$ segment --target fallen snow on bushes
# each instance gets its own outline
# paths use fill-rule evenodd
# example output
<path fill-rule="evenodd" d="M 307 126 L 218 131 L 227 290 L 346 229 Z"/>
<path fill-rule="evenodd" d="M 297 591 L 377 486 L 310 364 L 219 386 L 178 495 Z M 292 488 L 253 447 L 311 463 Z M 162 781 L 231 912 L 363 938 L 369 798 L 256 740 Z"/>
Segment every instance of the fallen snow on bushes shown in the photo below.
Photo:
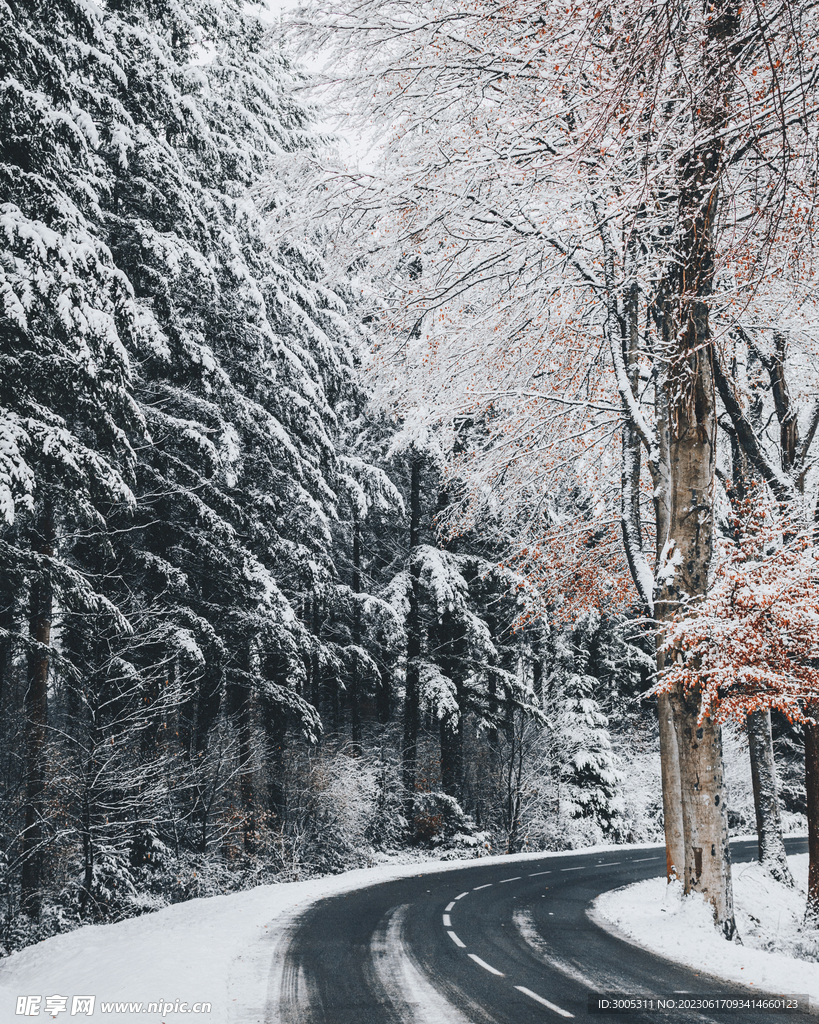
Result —
<path fill-rule="evenodd" d="M 667 885 L 664 878 L 652 879 L 601 895 L 593 904 L 592 915 L 599 924 L 603 918 L 637 943 L 666 958 L 701 969 L 705 973 L 765 991 L 793 995 L 809 995 L 813 1006 L 819 1002 L 819 932 L 803 930 L 802 923 L 805 908 L 808 856 L 803 854 L 788 858 L 797 887 L 792 890 L 774 880 L 758 863 L 734 865 L 733 872 L 736 922 L 743 944 L 725 942 L 715 930 L 710 909 L 700 896 L 682 897 L 680 885 Z"/>

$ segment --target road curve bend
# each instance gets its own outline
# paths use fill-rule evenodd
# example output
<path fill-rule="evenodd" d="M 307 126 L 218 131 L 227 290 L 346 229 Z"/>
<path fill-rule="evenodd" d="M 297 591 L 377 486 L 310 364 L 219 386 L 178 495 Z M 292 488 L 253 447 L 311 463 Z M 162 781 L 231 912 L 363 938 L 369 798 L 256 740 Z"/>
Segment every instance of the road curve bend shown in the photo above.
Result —
<path fill-rule="evenodd" d="M 765 1024 L 805 1018 L 801 1015 L 762 1012 L 630 1011 L 625 1015 L 589 1014 L 589 994 L 614 993 L 635 996 L 730 994 L 745 999 L 754 992 L 669 962 L 602 929 L 587 916 L 588 905 L 602 893 L 664 872 L 664 849 L 613 848 L 605 852 L 570 854 L 488 865 L 475 861 L 460 869 L 387 882 L 320 901 L 295 920 L 279 955 L 283 957 L 266 1011 L 266 1024 L 539 1024 L 568 1020 L 639 1024 L 686 1021 Z M 732 843 L 732 858 L 737 863 L 756 857 L 756 842 Z M 787 840 L 788 853 L 804 852 L 808 840 Z"/>

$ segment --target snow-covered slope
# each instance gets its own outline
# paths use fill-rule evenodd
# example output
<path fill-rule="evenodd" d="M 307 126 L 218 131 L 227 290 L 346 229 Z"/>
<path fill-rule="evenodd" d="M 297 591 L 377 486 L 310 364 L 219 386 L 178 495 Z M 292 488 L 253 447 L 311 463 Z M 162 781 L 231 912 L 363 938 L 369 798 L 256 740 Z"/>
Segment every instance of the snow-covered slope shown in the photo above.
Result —
<path fill-rule="evenodd" d="M 595 901 L 591 914 L 598 923 L 610 922 L 640 945 L 670 959 L 699 968 L 710 974 L 769 992 L 809 996 L 814 1007 L 819 1001 L 819 934 L 802 929 L 806 897 L 808 854 L 788 857 L 797 888 L 789 889 L 777 882 L 757 863 L 735 865 L 733 872 L 736 919 L 742 944 L 725 942 L 714 929 L 710 909 L 699 896 L 682 897 L 679 886 L 668 886 L 663 878 L 649 880 L 604 894 Z"/>

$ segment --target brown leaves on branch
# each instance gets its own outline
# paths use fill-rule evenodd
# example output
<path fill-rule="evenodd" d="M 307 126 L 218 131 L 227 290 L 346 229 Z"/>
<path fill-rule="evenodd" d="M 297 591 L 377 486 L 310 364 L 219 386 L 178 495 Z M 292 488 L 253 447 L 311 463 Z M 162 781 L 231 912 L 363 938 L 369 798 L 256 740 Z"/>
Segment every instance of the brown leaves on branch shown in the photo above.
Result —
<path fill-rule="evenodd" d="M 678 685 L 701 694 L 700 722 L 707 716 L 720 721 L 743 719 L 752 711 L 767 708 L 782 711 L 790 720 L 803 721 L 816 717 L 819 683 L 819 565 L 812 529 L 802 524 L 778 521 L 753 495 L 733 519 L 734 539 L 724 542 L 712 584 L 705 600 L 685 608 L 664 634 L 663 647 L 670 662 L 654 692 L 668 692 Z"/>

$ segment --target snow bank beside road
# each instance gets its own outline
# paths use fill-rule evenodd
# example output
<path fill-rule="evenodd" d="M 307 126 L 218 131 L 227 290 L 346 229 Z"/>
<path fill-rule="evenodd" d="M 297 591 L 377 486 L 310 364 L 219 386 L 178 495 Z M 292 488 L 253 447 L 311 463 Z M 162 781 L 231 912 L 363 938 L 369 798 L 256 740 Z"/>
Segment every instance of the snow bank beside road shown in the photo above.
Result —
<path fill-rule="evenodd" d="M 117 924 L 85 927 L 47 940 L 0 961 L 0 1022 L 25 1019 L 14 1014 L 19 996 L 45 996 L 68 996 L 68 1012 L 57 1016 L 57 1020 L 88 1019 L 69 1015 L 73 995 L 96 995 L 94 1017 L 115 1024 L 194 1024 L 264 1024 L 266 1002 L 277 993 L 280 959 L 274 955 L 292 920 L 316 900 L 395 879 L 461 869 L 472 863 L 484 865 L 548 859 L 566 854 L 531 853 L 483 858 L 479 861 L 424 861 L 407 864 L 392 863 L 307 881 L 263 886 L 237 894 L 190 901 Z M 664 878 L 607 894 L 596 901 L 607 917 L 647 946 L 672 959 L 684 960 L 683 952 L 697 950 L 695 967 L 762 988 L 765 984 L 797 994 L 808 993 L 819 1002 L 819 964 L 806 964 L 778 954 L 728 944 L 715 936 L 708 911 L 693 901 L 669 901 Z M 753 864 L 735 867 L 737 903 L 750 909 L 759 922 L 740 910 L 737 917 L 746 944 L 754 931 L 776 936 L 791 949 L 797 934 L 776 887 Z M 170 1002 L 179 1001 L 211 1003 L 211 1012 L 151 1014 L 126 1010 L 101 1014 L 101 1002 Z M 805 881 L 807 857 L 790 858 L 797 880 Z M 609 845 L 571 852 L 576 853 L 612 853 Z M 657 849 L 656 844 L 637 844 L 617 850 Z M 804 895 L 795 896 L 797 922 L 803 909 Z"/>
<path fill-rule="evenodd" d="M 710 909 L 700 897 L 681 897 L 680 886 L 668 886 L 664 878 L 652 879 L 601 895 L 591 910 L 595 920 L 605 919 L 642 946 L 659 955 L 726 980 L 777 993 L 810 996 L 812 1008 L 819 1005 L 819 963 L 815 962 L 819 936 L 801 929 L 805 906 L 808 855 L 789 856 L 789 863 L 798 888 L 791 890 L 773 880 L 758 863 L 734 865 L 733 872 L 736 922 L 743 944 L 728 943 L 716 933 Z M 703 987 L 703 993 L 713 990 L 713 983 Z M 812 957 L 814 963 L 795 957 Z"/>
<path fill-rule="evenodd" d="M 101 1002 L 137 1002 L 211 1002 L 211 1013 L 153 1014 L 129 1011 L 109 1012 L 102 1017 L 111 1024 L 195 1024 L 263 1024 L 265 1003 L 276 990 L 277 978 L 273 975 L 275 947 L 294 918 L 316 900 L 394 879 L 464 868 L 473 863 L 487 864 L 550 858 L 563 854 L 529 853 L 512 856 L 485 857 L 477 861 L 424 861 L 407 864 L 387 864 L 308 881 L 268 885 L 235 894 L 188 901 L 133 919 L 105 926 L 88 926 L 44 941 L 0 961 L 0 1022 L 15 1019 L 16 1002 L 19 996 L 42 996 L 42 1010 L 48 995 L 68 996 L 68 1013 L 56 1019 L 69 1019 L 73 995 L 96 995 L 95 1019 L 99 1018 Z M 578 854 L 612 850 L 610 845 L 573 851 Z M 657 844 L 640 844 L 631 848 L 653 848 Z"/>

